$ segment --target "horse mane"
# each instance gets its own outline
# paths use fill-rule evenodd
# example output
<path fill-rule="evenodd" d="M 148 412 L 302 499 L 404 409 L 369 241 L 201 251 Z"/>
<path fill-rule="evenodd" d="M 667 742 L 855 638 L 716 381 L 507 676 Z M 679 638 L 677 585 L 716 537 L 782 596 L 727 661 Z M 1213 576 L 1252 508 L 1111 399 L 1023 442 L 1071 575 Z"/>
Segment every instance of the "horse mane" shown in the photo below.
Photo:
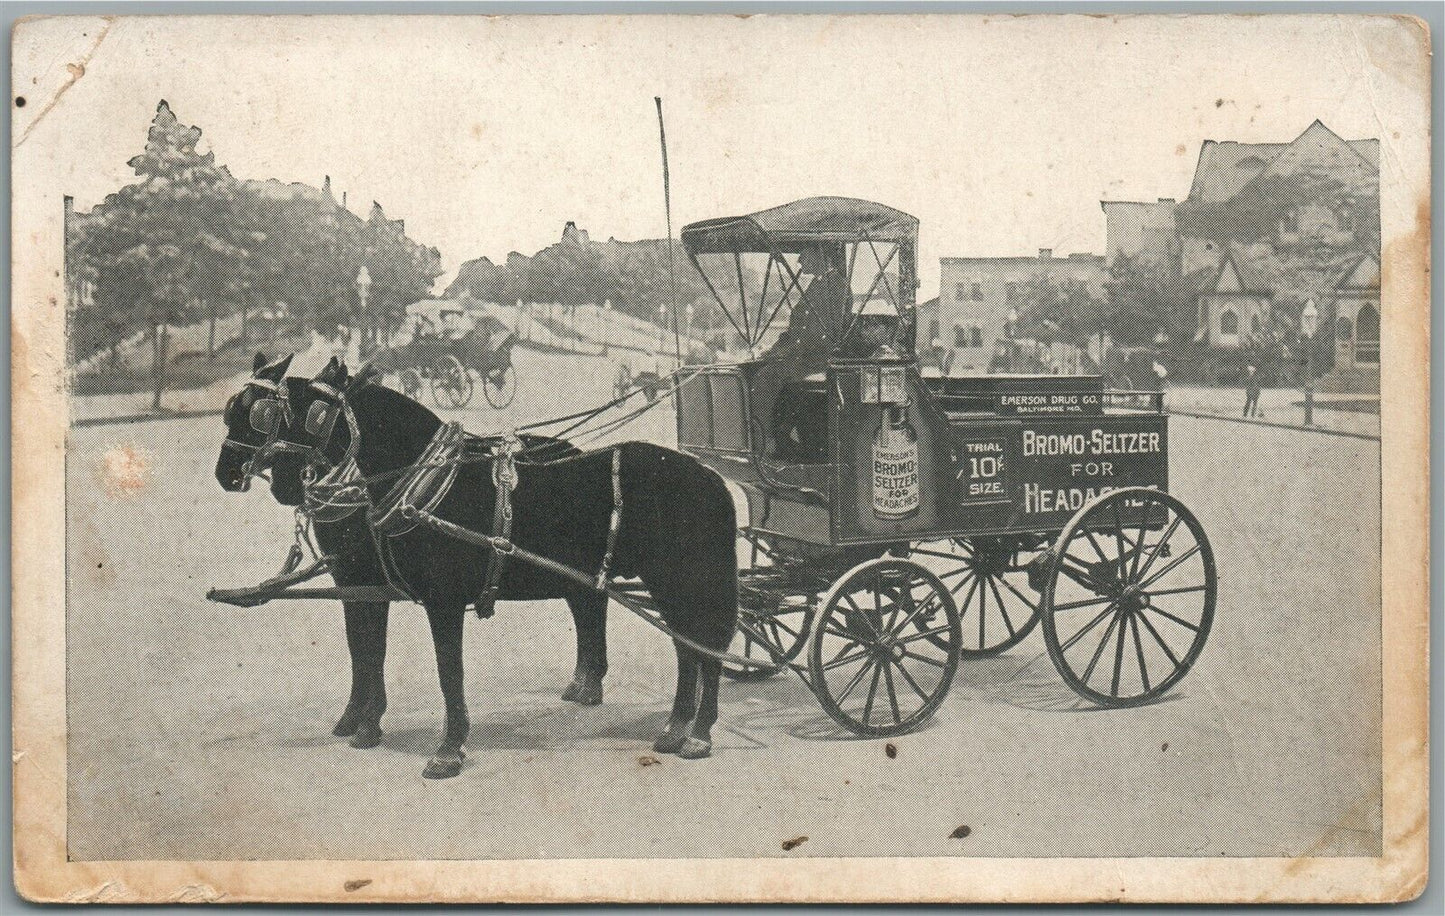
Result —
<path fill-rule="evenodd" d="M 437 415 L 425 406 L 401 393 L 377 384 L 363 384 L 348 390 L 347 397 L 357 421 L 361 437 L 359 460 L 372 473 L 394 470 L 416 460 L 434 436 L 442 421 Z"/>

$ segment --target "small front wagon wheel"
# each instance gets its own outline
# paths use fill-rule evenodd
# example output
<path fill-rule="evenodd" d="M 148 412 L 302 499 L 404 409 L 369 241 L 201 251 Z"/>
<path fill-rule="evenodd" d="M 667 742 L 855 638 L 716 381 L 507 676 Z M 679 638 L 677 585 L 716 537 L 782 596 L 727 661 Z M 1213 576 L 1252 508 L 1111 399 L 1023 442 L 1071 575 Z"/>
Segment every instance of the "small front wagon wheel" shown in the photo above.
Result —
<path fill-rule="evenodd" d="M 958 665 L 961 630 L 958 610 L 946 587 L 931 571 L 910 560 L 886 557 L 855 566 L 827 592 L 816 622 L 809 654 L 810 685 L 824 709 L 841 726 L 866 737 L 887 737 L 908 733 L 930 718 L 948 692 Z M 933 623 L 919 631 L 916 621 L 930 617 Z"/>
<path fill-rule="evenodd" d="M 1164 492 L 1141 488 L 1127 488 L 1107 493 L 1086 504 L 1075 515 L 1052 548 L 1042 600 L 1042 622 L 1048 651 L 1060 675 L 1079 696 L 1105 707 L 1135 706 L 1154 700 L 1172 688 L 1194 665 L 1207 639 L 1214 615 L 1217 582 L 1214 556 L 1202 526 L 1180 501 Z"/>

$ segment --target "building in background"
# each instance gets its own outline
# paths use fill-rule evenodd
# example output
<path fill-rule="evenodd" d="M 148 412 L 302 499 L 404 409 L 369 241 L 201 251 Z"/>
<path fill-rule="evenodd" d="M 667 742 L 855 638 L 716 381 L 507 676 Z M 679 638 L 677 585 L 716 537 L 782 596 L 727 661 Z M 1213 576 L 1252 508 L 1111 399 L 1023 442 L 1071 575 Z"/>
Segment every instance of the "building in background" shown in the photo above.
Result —
<path fill-rule="evenodd" d="M 1051 249 L 1040 249 L 1037 257 L 945 257 L 941 259 L 939 297 L 919 306 L 920 346 L 941 354 L 949 375 L 981 375 L 990 372 L 1000 352 L 1000 345 L 1010 336 L 1009 317 L 1011 310 L 1022 310 L 1031 290 L 1042 281 L 1063 288 L 1071 284 L 1082 284 L 1092 296 L 1103 297 L 1107 272 L 1103 255 L 1075 254 L 1055 258 Z M 1082 355 L 1073 347 L 1056 346 L 1049 349 L 1048 359 L 1059 372 L 1070 374 L 1085 371 Z"/>

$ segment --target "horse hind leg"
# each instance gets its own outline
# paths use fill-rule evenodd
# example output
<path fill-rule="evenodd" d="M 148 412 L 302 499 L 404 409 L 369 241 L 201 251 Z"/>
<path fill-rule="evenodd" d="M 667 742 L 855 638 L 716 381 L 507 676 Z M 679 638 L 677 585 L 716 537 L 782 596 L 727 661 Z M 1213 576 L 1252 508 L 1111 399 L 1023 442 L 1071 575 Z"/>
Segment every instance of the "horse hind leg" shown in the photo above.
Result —
<path fill-rule="evenodd" d="M 333 735 L 340 737 L 353 737 L 357 732 L 365 704 L 368 680 L 367 661 L 364 640 L 366 605 L 356 602 L 343 602 L 346 638 L 351 670 L 351 687 L 348 702 L 333 730 Z"/>
<path fill-rule="evenodd" d="M 674 641 L 677 656 L 678 680 L 674 703 L 666 727 L 653 744 L 654 750 L 664 753 L 677 753 L 685 746 L 688 736 L 688 727 L 695 715 L 697 688 L 701 666 L 694 652 L 685 646 Z"/>
<path fill-rule="evenodd" d="M 606 636 L 607 596 L 601 592 L 569 595 L 567 601 L 573 617 L 577 642 L 577 658 L 572 681 L 562 693 L 562 700 L 585 705 L 601 704 L 603 697 L 603 678 L 608 670 Z"/>
<path fill-rule="evenodd" d="M 441 779 L 457 776 L 461 769 L 465 755 L 463 746 L 470 729 L 464 686 L 462 643 L 465 608 L 461 606 L 447 607 L 427 606 L 426 610 L 433 638 L 439 678 L 445 706 L 445 723 L 442 741 L 437 750 L 429 760 L 423 772 L 424 778 Z"/>
<path fill-rule="evenodd" d="M 711 728 L 718 718 L 718 698 L 721 668 L 720 660 L 705 656 L 699 660 L 701 695 L 689 737 L 685 739 L 677 753 L 679 757 L 686 759 L 698 759 L 710 756 L 712 748 Z"/>

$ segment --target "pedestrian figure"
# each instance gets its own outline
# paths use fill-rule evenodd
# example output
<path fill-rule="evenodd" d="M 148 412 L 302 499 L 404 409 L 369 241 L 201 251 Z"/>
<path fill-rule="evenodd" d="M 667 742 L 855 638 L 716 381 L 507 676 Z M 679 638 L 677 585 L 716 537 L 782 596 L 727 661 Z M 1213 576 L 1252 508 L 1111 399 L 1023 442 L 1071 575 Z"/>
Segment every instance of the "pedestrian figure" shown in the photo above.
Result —
<path fill-rule="evenodd" d="M 1255 366 L 1251 364 L 1247 367 L 1245 381 L 1245 400 L 1243 417 L 1259 416 L 1258 402 L 1261 390 L 1260 380 Z"/>

